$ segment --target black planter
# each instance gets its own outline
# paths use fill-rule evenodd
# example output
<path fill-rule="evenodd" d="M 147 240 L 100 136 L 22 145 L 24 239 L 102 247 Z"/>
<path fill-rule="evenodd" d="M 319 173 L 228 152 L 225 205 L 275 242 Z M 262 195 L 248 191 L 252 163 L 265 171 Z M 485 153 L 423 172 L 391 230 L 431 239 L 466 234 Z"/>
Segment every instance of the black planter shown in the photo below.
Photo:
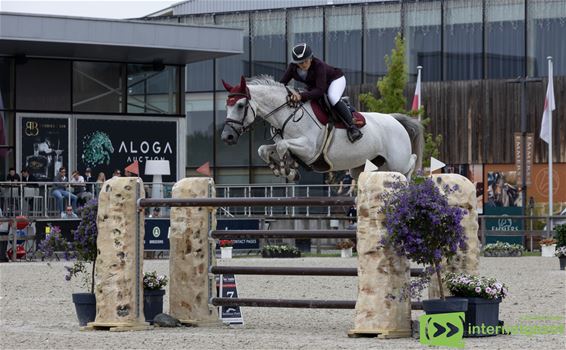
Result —
<path fill-rule="evenodd" d="M 451 313 L 462 312 L 466 312 L 468 305 L 468 300 L 465 298 L 446 298 L 445 300 L 439 299 L 435 299 L 423 300 L 423 310 L 428 314 Z"/>
<path fill-rule="evenodd" d="M 80 326 L 86 326 L 90 322 L 94 322 L 96 315 L 96 301 L 95 294 L 91 293 L 72 293 L 72 299 L 75 306 L 77 316 Z"/>
<path fill-rule="evenodd" d="M 158 314 L 163 313 L 163 298 L 165 293 L 165 289 L 155 290 L 144 290 L 144 312 L 145 320 L 151 324 L 153 324 L 154 317 Z"/>
<path fill-rule="evenodd" d="M 478 337 L 493 336 L 497 335 L 497 327 L 499 324 L 499 305 L 502 299 L 488 299 L 473 297 L 468 297 L 468 307 L 465 316 L 465 320 L 464 337 Z M 487 327 L 491 327 L 492 327 L 488 333 Z"/>
<path fill-rule="evenodd" d="M 561 256 L 563 257 L 559 257 L 560 266 L 560 270 L 565 270 L 566 268 L 566 256 Z"/>

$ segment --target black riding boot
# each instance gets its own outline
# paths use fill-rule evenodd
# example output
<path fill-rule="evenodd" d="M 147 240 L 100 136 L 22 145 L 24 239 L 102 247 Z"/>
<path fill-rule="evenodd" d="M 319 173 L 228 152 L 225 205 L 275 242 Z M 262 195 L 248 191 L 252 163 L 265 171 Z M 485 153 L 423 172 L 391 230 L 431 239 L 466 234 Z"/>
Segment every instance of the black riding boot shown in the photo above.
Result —
<path fill-rule="evenodd" d="M 334 107 L 335 111 L 337 111 L 339 117 L 342 121 L 347 127 L 347 135 L 349 140 L 353 143 L 361 138 L 363 134 L 353 122 L 351 113 L 347 105 L 343 101 L 339 101 Z"/>

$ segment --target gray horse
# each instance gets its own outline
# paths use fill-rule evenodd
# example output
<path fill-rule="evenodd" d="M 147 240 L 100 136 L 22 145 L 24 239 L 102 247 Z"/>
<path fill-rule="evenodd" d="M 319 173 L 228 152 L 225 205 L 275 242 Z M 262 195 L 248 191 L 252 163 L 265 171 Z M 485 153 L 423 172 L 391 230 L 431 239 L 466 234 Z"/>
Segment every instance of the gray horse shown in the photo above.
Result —
<path fill-rule="evenodd" d="M 232 86 L 223 81 L 224 87 L 229 93 L 226 105 L 227 115 L 221 139 L 228 144 L 236 144 L 240 135 L 247 131 L 257 118 L 261 118 L 271 124 L 274 144 L 262 145 L 258 150 L 259 155 L 270 167 L 276 176 L 285 176 L 291 181 L 298 179 L 298 166 L 297 161 L 319 172 L 333 171 L 350 169 L 355 179 L 363 169 L 367 159 L 378 165 L 380 171 L 395 171 L 410 177 L 414 170 L 421 168 L 421 161 L 424 144 L 423 129 L 421 123 L 413 118 L 400 114 L 362 113 L 366 120 L 366 125 L 361 129 L 365 137 L 352 144 L 347 138 L 345 129 L 329 129 L 317 120 L 310 103 L 294 105 L 288 103 L 289 88 L 267 76 L 257 76 L 246 81 L 243 76 L 238 86 Z"/>

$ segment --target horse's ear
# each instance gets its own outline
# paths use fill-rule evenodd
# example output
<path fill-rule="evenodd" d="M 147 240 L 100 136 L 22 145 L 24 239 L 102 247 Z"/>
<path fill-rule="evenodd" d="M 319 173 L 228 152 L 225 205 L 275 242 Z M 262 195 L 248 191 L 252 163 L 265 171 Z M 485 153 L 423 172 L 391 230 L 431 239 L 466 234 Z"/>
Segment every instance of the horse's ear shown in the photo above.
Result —
<path fill-rule="evenodd" d="M 222 83 L 225 89 L 229 92 L 231 91 L 233 87 L 229 84 L 223 80 L 222 79 Z"/>
<path fill-rule="evenodd" d="M 246 81 L 244 76 L 242 74 L 240 84 L 240 91 L 241 89 L 244 93 L 247 90 Z"/>

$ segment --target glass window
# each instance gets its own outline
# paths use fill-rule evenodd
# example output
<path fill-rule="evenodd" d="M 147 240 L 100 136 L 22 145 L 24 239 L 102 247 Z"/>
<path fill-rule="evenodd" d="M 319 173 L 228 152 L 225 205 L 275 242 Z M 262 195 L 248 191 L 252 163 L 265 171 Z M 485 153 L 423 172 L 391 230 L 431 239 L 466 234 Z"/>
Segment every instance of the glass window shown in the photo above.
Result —
<path fill-rule="evenodd" d="M 524 0 L 486 0 L 486 20 L 485 27 L 486 55 L 486 78 L 512 78 L 525 75 L 524 66 Z"/>
<path fill-rule="evenodd" d="M 361 84 L 361 59 L 362 55 L 361 24 L 361 6 L 348 6 L 346 7 L 335 7 L 327 8 L 326 13 L 327 18 L 326 25 L 326 62 L 334 66 L 343 70 L 349 85 L 357 84 Z"/>
<path fill-rule="evenodd" d="M 161 66 L 153 64 L 130 64 L 128 67 L 128 104 L 127 113 L 178 114 L 177 107 L 178 87 L 177 70 L 177 66 Z"/>
<path fill-rule="evenodd" d="M 406 4 L 405 38 L 406 42 L 406 52 L 409 74 L 413 81 L 416 81 L 417 73 L 417 66 L 423 66 L 422 77 L 422 81 L 436 81 L 441 80 L 441 2 L 420 2 Z"/>
<path fill-rule="evenodd" d="M 123 64 L 113 63 L 87 62 L 73 62 L 73 110 L 84 112 L 99 112 L 118 113 L 122 112 L 122 91 L 123 83 L 121 77 Z"/>
<path fill-rule="evenodd" d="M 16 107 L 19 109 L 49 111 L 70 111 L 71 107 L 71 61 L 38 59 L 28 59 L 20 64 L 16 64 Z"/>
<path fill-rule="evenodd" d="M 387 72 L 387 68 L 385 62 L 385 56 L 391 54 L 391 50 L 395 47 L 395 38 L 397 33 L 401 31 L 401 4 L 380 4 L 378 5 L 370 5 L 364 13 L 366 26 L 364 33 L 364 82 L 375 83 L 380 76 L 384 76 Z"/>
<path fill-rule="evenodd" d="M 277 80 L 282 77 L 286 67 L 285 19 L 285 11 L 279 11 L 275 12 L 269 11 L 263 11 L 252 14 L 252 75 L 268 74 Z"/>
<path fill-rule="evenodd" d="M 4 58 L 0 57 L 0 110 L 5 109 L 13 109 L 14 84 L 14 60 L 10 58 Z"/>
<path fill-rule="evenodd" d="M 220 168 L 215 170 L 215 183 L 225 185 L 249 184 L 249 168 Z M 230 189 L 230 197 L 241 196 L 244 194 L 244 191 L 240 191 L 236 188 L 237 189 Z M 242 210 L 239 208 L 234 208 L 230 208 L 232 213 L 234 210 Z"/>
<path fill-rule="evenodd" d="M 239 55 L 234 55 L 227 57 L 216 59 L 216 90 L 224 91 L 224 88 L 221 82 L 222 79 L 233 85 L 237 84 L 240 80 L 241 75 L 250 76 L 249 51 L 249 19 L 248 14 L 231 14 L 229 15 L 218 15 L 216 18 L 216 24 L 221 26 L 233 28 L 239 28 L 244 30 L 243 43 L 244 53 Z"/>
<path fill-rule="evenodd" d="M 281 184 L 286 182 L 284 177 L 278 177 L 273 174 L 272 170 L 267 167 L 253 167 L 252 170 L 252 183 L 257 184 Z M 273 196 L 284 196 L 286 192 L 279 192 L 274 189 Z M 268 196 L 272 194 L 268 191 Z"/>
<path fill-rule="evenodd" d="M 216 93 L 215 99 L 216 115 L 216 163 L 216 167 L 225 166 L 241 165 L 248 166 L 250 162 L 249 156 L 250 152 L 250 134 L 248 131 L 239 137 L 237 144 L 233 145 L 227 145 L 222 141 L 220 136 L 224 127 L 224 123 L 226 118 L 226 105 L 227 93 L 222 92 L 220 93 Z"/>
<path fill-rule="evenodd" d="M 208 60 L 206 61 L 199 62 L 188 64 L 186 67 L 186 91 L 190 92 L 197 91 L 212 91 L 214 84 L 213 78 L 214 60 Z"/>
<path fill-rule="evenodd" d="M 529 18 L 528 25 L 528 52 L 529 76 L 548 76 L 547 56 L 552 56 L 554 64 L 554 76 L 566 75 L 566 42 L 565 38 L 566 30 L 566 1 L 562 0 L 529 0 L 528 5 L 528 14 Z"/>
<path fill-rule="evenodd" d="M 260 146 L 267 144 L 273 144 L 273 141 L 271 139 L 270 128 L 271 130 L 270 124 L 266 122 L 260 118 L 256 118 L 262 120 L 257 120 L 254 124 L 254 128 L 252 132 L 252 148 L 251 152 L 252 160 L 252 165 L 267 165 L 259 156 L 257 151 Z"/>
<path fill-rule="evenodd" d="M 483 11 L 481 2 L 471 2 L 467 0 L 456 0 L 445 3 L 444 14 L 444 79 L 449 80 L 459 80 L 480 79 L 483 77 L 482 64 L 482 55 L 483 51 L 482 44 L 482 31 L 483 24 L 482 13 Z"/>
<path fill-rule="evenodd" d="M 213 93 L 193 93 L 187 95 L 186 99 L 187 119 L 187 141 L 186 139 L 187 166 L 194 166 L 198 167 L 207 162 L 212 166 L 214 165 L 213 160 L 214 131 L 213 106 Z"/>

